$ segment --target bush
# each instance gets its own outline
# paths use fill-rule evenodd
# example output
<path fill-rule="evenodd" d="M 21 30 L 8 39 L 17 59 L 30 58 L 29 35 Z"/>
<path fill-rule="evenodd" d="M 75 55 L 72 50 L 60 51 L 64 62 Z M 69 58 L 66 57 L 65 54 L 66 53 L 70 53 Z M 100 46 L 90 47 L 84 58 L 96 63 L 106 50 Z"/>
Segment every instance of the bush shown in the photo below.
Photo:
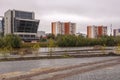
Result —
<path fill-rule="evenodd" d="M 22 44 L 22 48 L 29 48 L 33 47 L 36 43 L 24 43 Z M 40 42 L 36 44 L 39 44 L 40 46 L 41 47 L 47 47 L 48 46 L 48 42 Z"/>
<path fill-rule="evenodd" d="M 22 43 L 21 44 L 21 40 L 19 36 L 15 35 L 5 35 L 7 36 L 3 37 L 4 46 L 6 47 L 19 48 L 20 48 Z"/>
<path fill-rule="evenodd" d="M 77 37 L 73 35 L 62 35 L 58 37 L 57 40 L 57 45 L 61 47 L 72 47 L 76 46 Z"/>
<path fill-rule="evenodd" d="M 88 46 L 93 46 L 97 45 L 104 46 L 104 45 L 109 46 L 116 46 L 119 42 L 120 44 L 120 37 L 106 36 L 102 36 L 98 38 L 90 39 L 92 38 L 86 38 L 82 36 L 68 35 L 60 35 L 56 38 L 57 44 L 59 47 L 73 47 L 77 46 L 75 47 Z"/>

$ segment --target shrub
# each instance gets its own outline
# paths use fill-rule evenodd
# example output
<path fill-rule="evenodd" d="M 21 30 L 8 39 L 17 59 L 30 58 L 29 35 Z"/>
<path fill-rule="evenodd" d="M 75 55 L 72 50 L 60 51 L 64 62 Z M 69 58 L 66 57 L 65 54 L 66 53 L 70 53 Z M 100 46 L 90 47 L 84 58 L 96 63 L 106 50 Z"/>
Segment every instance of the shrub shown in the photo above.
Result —
<path fill-rule="evenodd" d="M 20 48 L 22 43 L 21 44 L 21 40 L 19 36 L 15 35 L 5 35 L 7 36 L 3 37 L 4 46 L 7 47 L 8 46 L 9 47 L 16 48 Z"/>

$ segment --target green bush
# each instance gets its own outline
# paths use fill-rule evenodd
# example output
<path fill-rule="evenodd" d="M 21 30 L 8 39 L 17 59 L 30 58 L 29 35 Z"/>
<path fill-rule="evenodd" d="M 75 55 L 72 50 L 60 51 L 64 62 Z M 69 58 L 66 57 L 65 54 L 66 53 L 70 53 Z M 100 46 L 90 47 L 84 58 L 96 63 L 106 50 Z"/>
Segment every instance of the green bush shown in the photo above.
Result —
<path fill-rule="evenodd" d="M 77 37 L 73 35 L 62 35 L 58 37 L 57 40 L 57 45 L 61 47 L 61 46 L 64 47 L 69 47 L 67 46 L 72 47 L 76 46 Z"/>
<path fill-rule="evenodd" d="M 17 35 L 7 35 L 1 38 L 0 39 L 0 47 L 3 48 L 7 47 L 8 49 L 8 47 L 13 48 L 20 48 L 22 43 L 21 42 L 20 36 L 19 38 Z"/>
<path fill-rule="evenodd" d="M 22 48 L 29 48 L 33 47 L 36 43 L 22 43 Z M 41 45 L 39 46 L 42 47 L 47 47 L 48 46 L 48 42 L 38 42 L 37 44 Z"/>
<path fill-rule="evenodd" d="M 52 54 L 54 51 L 55 45 L 55 41 L 53 39 L 49 39 L 48 43 L 49 55 L 52 56 Z"/>
<path fill-rule="evenodd" d="M 105 46 L 103 45 L 110 46 L 116 46 L 119 42 L 120 44 L 120 37 L 107 36 L 103 36 L 98 38 L 90 39 L 92 38 L 86 38 L 82 36 L 68 35 L 60 35 L 56 38 L 57 44 L 59 47 L 73 47 L 77 46 L 75 47 L 88 46 L 93 46 L 98 45 Z"/>
<path fill-rule="evenodd" d="M 15 35 L 5 35 L 7 36 L 3 37 L 3 42 L 5 47 L 20 48 L 22 43 L 21 44 L 21 40 L 19 36 Z"/>

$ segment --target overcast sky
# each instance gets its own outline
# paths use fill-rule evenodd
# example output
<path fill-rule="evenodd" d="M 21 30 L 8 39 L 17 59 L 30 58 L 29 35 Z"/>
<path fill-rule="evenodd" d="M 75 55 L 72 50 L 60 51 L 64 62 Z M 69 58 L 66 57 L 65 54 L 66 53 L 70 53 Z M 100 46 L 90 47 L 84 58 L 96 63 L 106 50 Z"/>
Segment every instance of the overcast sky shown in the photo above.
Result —
<path fill-rule="evenodd" d="M 40 32 L 42 29 L 42 31 L 51 32 L 51 22 L 60 21 L 64 21 L 69 22 L 67 21 L 75 22 L 77 25 L 77 32 L 81 32 L 86 33 L 86 26 L 89 25 L 103 25 L 108 26 L 108 30 L 109 29 L 111 23 L 113 26 L 113 28 L 120 28 L 120 0 L 0 0 L 0 15 L 2 15 L 3 16 L 5 11 L 9 9 L 25 10 L 28 11 L 34 11 L 36 16 L 36 19 L 40 19 L 40 23 L 39 28 Z"/>

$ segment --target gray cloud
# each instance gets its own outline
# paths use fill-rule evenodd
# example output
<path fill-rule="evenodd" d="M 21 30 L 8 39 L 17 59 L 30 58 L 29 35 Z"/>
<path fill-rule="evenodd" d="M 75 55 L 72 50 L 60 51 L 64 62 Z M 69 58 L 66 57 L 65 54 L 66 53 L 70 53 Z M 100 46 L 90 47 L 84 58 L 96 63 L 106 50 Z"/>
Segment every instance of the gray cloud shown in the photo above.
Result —
<path fill-rule="evenodd" d="M 110 26 L 108 25 L 113 24 L 113 28 L 119 28 L 120 26 L 119 21 L 120 23 L 120 8 L 119 10 L 120 4 L 120 0 L 0 0 L 0 15 L 3 15 L 6 10 L 11 9 L 25 10 L 30 11 L 34 11 L 36 15 L 36 18 L 41 20 L 41 21 L 40 25 L 39 30 L 45 30 L 47 32 L 51 32 L 50 30 L 51 22 L 54 21 L 58 20 L 62 21 L 63 20 L 76 22 L 77 24 L 77 32 L 86 32 L 86 26 L 89 25 L 105 25 Z"/>

